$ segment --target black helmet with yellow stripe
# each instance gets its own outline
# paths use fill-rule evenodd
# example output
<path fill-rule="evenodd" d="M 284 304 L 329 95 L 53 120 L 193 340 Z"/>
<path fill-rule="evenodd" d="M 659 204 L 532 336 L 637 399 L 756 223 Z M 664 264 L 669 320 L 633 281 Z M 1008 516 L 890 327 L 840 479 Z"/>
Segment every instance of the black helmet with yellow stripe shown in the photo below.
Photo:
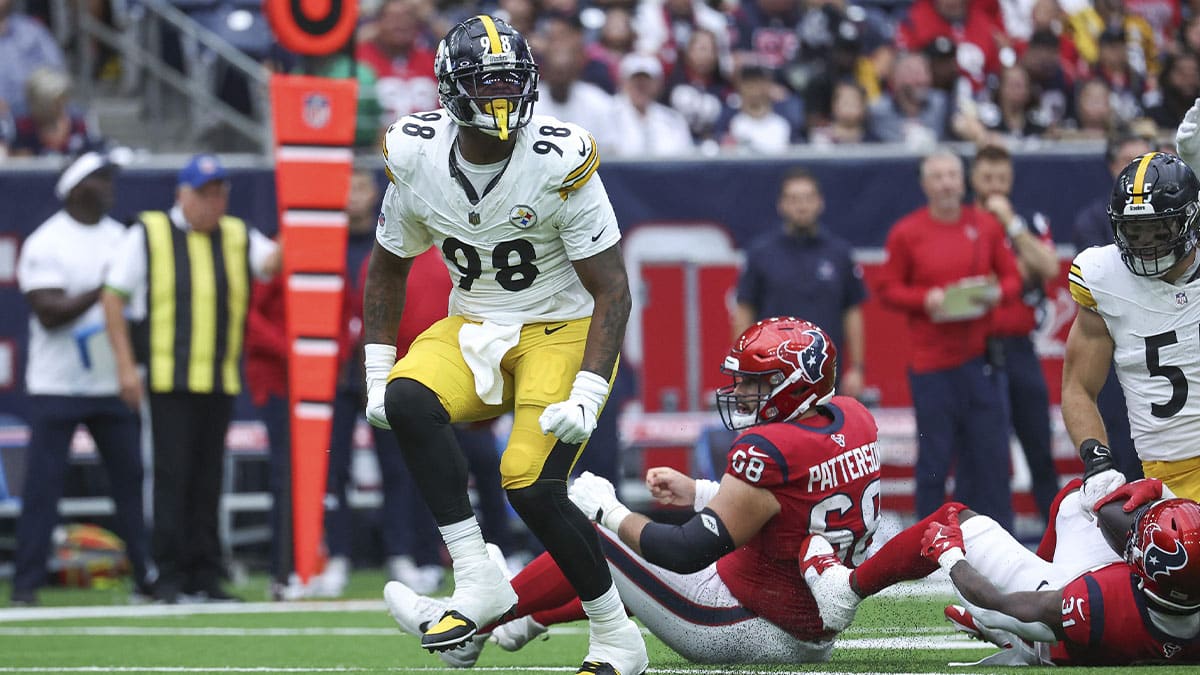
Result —
<path fill-rule="evenodd" d="M 435 71 L 442 105 L 458 125 L 471 127 L 504 140 L 514 131 L 526 125 L 530 120 L 537 95 L 538 69 L 527 43 L 521 34 L 502 20 L 486 15 L 478 15 L 459 23 L 451 29 L 439 44 L 435 62 Z"/>
<path fill-rule="evenodd" d="M 1135 159 L 1117 176 L 1108 211 L 1116 242 L 1125 266 L 1137 276 L 1161 277 L 1196 248 L 1198 232 L 1197 217 L 1200 212 L 1200 180 L 1189 166 L 1177 156 L 1152 151 Z"/>

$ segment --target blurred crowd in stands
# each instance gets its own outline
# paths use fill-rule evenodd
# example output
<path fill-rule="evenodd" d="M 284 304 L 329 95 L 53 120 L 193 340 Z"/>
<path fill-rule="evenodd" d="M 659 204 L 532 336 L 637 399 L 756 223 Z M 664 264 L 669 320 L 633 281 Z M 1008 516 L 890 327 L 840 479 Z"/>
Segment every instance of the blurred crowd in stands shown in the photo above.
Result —
<path fill-rule="evenodd" d="M 609 157 L 778 152 L 801 142 L 821 147 L 847 143 L 886 142 L 921 148 L 945 140 L 1103 139 L 1119 128 L 1135 128 L 1144 136 L 1173 128 L 1200 90 L 1200 3 L 1195 0 L 608 0 L 502 0 L 490 1 L 362 0 L 356 43 L 343 55 L 303 66 L 332 76 L 356 77 L 362 85 L 359 144 L 369 147 L 399 115 L 438 107 L 433 65 L 437 40 L 454 22 L 483 11 L 498 14 L 528 36 L 541 69 L 539 111 L 579 123 L 592 131 Z M 0 59 L 7 65 L 0 77 L 0 139 L 10 155 L 76 152 L 98 141 L 85 113 L 71 105 L 71 80 L 63 75 L 64 55 L 44 25 L 53 21 L 49 1 L 25 0 L 26 13 L 12 11 L 17 0 L 0 0 Z M 258 3 L 235 0 L 175 0 L 175 4 L 222 37 L 243 29 L 235 43 L 272 68 L 293 71 L 303 65 L 272 42 Z M 89 5 L 99 18 L 119 24 L 121 14 L 103 0 Z M 112 53 L 98 64 L 96 77 L 108 77 L 122 66 Z"/>

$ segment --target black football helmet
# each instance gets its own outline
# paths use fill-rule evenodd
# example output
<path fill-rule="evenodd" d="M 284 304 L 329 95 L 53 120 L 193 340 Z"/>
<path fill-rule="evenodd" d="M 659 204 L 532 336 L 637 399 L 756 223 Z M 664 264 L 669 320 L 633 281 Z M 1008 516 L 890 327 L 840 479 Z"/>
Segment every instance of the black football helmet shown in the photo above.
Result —
<path fill-rule="evenodd" d="M 538 69 L 525 38 L 503 20 L 479 14 L 454 26 L 439 44 L 436 55 L 435 70 L 441 104 L 458 125 L 471 127 L 504 140 L 513 132 L 529 123 L 537 96 Z"/>
<path fill-rule="evenodd" d="M 1171 154 L 1152 152 L 1135 159 L 1118 175 L 1113 190 L 1108 211 L 1116 242 L 1125 266 L 1137 276 L 1155 277 L 1163 275 L 1195 249 L 1198 235 L 1197 216 L 1200 211 L 1200 180 L 1185 162 Z"/>

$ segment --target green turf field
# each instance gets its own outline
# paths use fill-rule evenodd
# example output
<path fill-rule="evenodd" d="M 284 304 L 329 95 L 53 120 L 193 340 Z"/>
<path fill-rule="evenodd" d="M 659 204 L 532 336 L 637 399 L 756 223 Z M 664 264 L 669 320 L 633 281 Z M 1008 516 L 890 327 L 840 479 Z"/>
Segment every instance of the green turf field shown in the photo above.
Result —
<path fill-rule="evenodd" d="M 0 609 L 0 675 L 7 673 L 424 673 L 455 672 L 419 648 L 417 640 L 398 631 L 379 598 L 384 579 L 379 571 L 356 572 L 346 601 L 265 603 L 265 582 L 259 577 L 234 590 L 251 602 L 241 605 L 129 606 L 126 588 L 93 591 L 45 589 L 38 610 Z M 834 672 L 924 673 L 993 672 L 997 669 L 965 669 L 949 663 L 975 661 L 991 653 L 991 647 L 956 636 L 941 616 L 949 597 L 873 598 L 861 607 L 856 624 L 841 637 L 832 662 L 818 665 L 732 667 L 691 665 L 648 634 L 652 674 Z M 475 670 L 482 673 L 572 673 L 586 651 L 586 624 L 580 623 L 553 628 L 550 640 L 533 642 L 517 654 L 504 652 L 493 645 L 484 651 Z M 1063 669 L 1000 669 L 1030 675 Z M 1116 673 L 1129 669 L 1088 669 L 1087 673 Z M 8 588 L 0 584 L 0 602 L 7 602 Z"/>

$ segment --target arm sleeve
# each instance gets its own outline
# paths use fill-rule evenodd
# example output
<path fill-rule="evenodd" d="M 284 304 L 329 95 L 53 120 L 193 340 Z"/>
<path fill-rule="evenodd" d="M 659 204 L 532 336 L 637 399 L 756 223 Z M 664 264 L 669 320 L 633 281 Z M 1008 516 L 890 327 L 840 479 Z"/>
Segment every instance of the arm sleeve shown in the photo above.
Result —
<path fill-rule="evenodd" d="M 432 245 L 432 238 L 427 230 L 414 222 L 406 215 L 401 197 L 394 183 L 389 183 L 385 191 L 381 208 L 381 217 L 377 226 L 376 239 L 383 248 L 401 258 L 412 258 L 422 253 Z"/>

